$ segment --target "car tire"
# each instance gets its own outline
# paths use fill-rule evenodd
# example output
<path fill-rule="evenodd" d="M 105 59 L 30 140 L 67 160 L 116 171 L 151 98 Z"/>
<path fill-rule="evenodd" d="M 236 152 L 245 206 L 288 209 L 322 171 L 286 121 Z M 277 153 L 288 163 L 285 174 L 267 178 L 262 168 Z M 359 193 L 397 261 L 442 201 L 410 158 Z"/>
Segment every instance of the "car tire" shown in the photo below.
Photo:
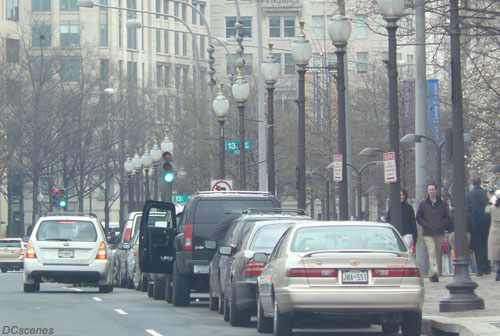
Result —
<path fill-rule="evenodd" d="M 178 307 L 181 306 L 188 306 L 190 302 L 190 290 L 188 285 L 188 281 L 187 277 L 183 276 L 180 272 L 176 260 L 173 267 L 173 297 L 172 299 L 174 306 Z"/>
<path fill-rule="evenodd" d="M 129 277 L 128 266 L 127 266 L 125 275 L 126 274 L 125 278 L 126 286 L 127 289 L 134 289 L 134 279 Z"/>
<path fill-rule="evenodd" d="M 32 284 L 25 284 L 23 285 L 23 289 L 25 293 L 31 293 L 35 292 L 36 288 L 36 283 Z"/>
<path fill-rule="evenodd" d="M 219 292 L 218 303 L 218 310 L 217 310 L 220 315 L 224 314 L 224 301 L 223 296 L 221 292 Z"/>
<path fill-rule="evenodd" d="M 120 280 L 119 275 L 120 277 L 119 270 L 119 266 L 117 262 L 115 265 L 114 263 L 112 268 L 113 272 L 113 280 L 114 286 L 116 286 L 118 287 L 120 283 Z"/>
<path fill-rule="evenodd" d="M 153 297 L 153 292 L 154 286 L 152 282 L 148 280 L 150 279 L 148 277 L 147 288 L 147 293 L 148 297 Z"/>
<path fill-rule="evenodd" d="M 6 268 L 1 268 L 1 272 L 3 273 L 7 273 L 8 269 Z"/>
<path fill-rule="evenodd" d="M 140 273 L 139 275 L 138 273 L 137 266 L 134 266 L 133 279 L 133 285 L 134 289 L 139 290 L 137 291 L 141 290 L 142 286 Z"/>
<path fill-rule="evenodd" d="M 107 284 L 109 285 L 105 285 L 99 286 L 99 293 L 109 293 L 113 291 L 113 285 L 111 284 Z"/>
<path fill-rule="evenodd" d="M 382 331 L 384 335 L 389 334 L 397 334 L 399 331 L 400 326 L 397 324 L 382 324 Z"/>
<path fill-rule="evenodd" d="M 231 289 L 230 310 L 230 322 L 231 326 L 234 326 L 245 327 L 249 325 L 251 316 L 250 312 L 243 310 L 244 311 L 239 310 L 236 306 L 236 292 L 233 286 L 234 285 L 231 285 Z"/>
<path fill-rule="evenodd" d="M 144 272 L 141 277 L 141 286 L 140 290 L 143 292 L 147 292 L 148 290 L 149 279 L 148 274 L 144 274 Z"/>
<path fill-rule="evenodd" d="M 173 299 L 172 280 L 172 276 L 171 274 L 167 274 L 166 276 L 165 291 L 165 298 L 166 302 L 171 304 Z"/>
<path fill-rule="evenodd" d="M 165 298 L 165 280 L 164 278 L 160 278 L 157 274 L 154 274 L 153 279 L 153 299 L 156 300 L 164 300 Z"/>
<path fill-rule="evenodd" d="M 289 316 L 282 314 L 279 310 L 278 305 L 276 300 L 274 301 L 274 305 L 273 324 L 274 336 L 286 336 L 292 334 L 291 320 Z"/>
<path fill-rule="evenodd" d="M 127 287 L 127 283 L 126 278 L 122 273 L 122 269 L 120 266 L 119 273 L 119 287 L 121 288 L 125 288 Z"/>
<path fill-rule="evenodd" d="M 227 293 L 224 296 L 224 304 L 223 317 L 224 321 L 229 322 L 230 320 L 230 307 L 228 298 Z"/>
<path fill-rule="evenodd" d="M 218 297 L 214 297 L 212 294 L 213 290 L 212 289 L 211 283 L 209 281 L 209 310 L 212 311 L 217 311 L 218 309 L 219 300 Z"/>
<path fill-rule="evenodd" d="M 273 332 L 273 319 L 265 316 L 263 310 L 259 295 L 257 293 L 257 331 L 260 333 L 269 333 Z"/>
<path fill-rule="evenodd" d="M 402 334 L 402 336 L 418 336 L 421 334 L 422 324 L 422 312 L 406 312 L 405 311 L 403 320 L 401 324 Z"/>

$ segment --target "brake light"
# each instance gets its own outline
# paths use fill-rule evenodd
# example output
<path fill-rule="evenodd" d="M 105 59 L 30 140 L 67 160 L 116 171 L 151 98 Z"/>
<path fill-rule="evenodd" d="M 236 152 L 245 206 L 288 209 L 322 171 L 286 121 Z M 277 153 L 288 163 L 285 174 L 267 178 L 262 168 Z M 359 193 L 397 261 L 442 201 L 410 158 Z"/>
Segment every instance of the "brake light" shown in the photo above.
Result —
<path fill-rule="evenodd" d="M 107 259 L 107 255 L 106 246 L 104 242 L 102 241 L 99 246 L 99 249 L 96 256 L 96 259 L 101 260 L 105 260 Z"/>
<path fill-rule="evenodd" d="M 249 276 L 253 276 L 260 275 L 262 271 L 262 269 L 266 266 L 266 262 L 257 262 L 253 260 L 253 258 L 248 261 L 248 262 L 243 272 L 243 275 Z"/>
<path fill-rule="evenodd" d="M 28 243 L 27 249 L 27 253 L 25 258 L 34 259 L 38 258 L 37 257 L 35 251 L 33 242 L 30 240 Z"/>
<path fill-rule="evenodd" d="M 130 241 L 131 235 L 131 230 L 132 232 L 131 228 L 127 228 L 124 235 L 124 242 L 126 242 Z"/>
<path fill-rule="evenodd" d="M 193 246 L 192 247 L 193 241 L 193 224 L 186 224 L 184 230 L 184 250 L 188 251 L 192 250 Z"/>
<path fill-rule="evenodd" d="M 290 269 L 287 269 L 286 274 L 287 277 L 338 277 L 338 271 L 337 269 L 329 268 L 294 268 Z"/>
<path fill-rule="evenodd" d="M 401 268 L 397 269 L 373 269 L 372 272 L 372 276 L 375 277 L 420 277 L 420 272 L 419 268 Z"/>
<path fill-rule="evenodd" d="M 135 258 L 138 254 L 138 250 L 135 250 L 133 254 L 133 255 Z"/>

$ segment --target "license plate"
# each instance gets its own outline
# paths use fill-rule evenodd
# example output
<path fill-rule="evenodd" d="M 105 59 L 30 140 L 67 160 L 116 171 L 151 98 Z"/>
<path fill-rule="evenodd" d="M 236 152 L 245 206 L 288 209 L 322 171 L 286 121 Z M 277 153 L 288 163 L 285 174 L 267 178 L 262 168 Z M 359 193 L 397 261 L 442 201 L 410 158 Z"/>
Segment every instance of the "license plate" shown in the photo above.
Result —
<path fill-rule="evenodd" d="M 194 273 L 197 274 L 209 274 L 209 265 L 194 265 Z"/>
<path fill-rule="evenodd" d="M 59 258 L 74 258 L 74 250 L 59 250 L 58 254 Z"/>
<path fill-rule="evenodd" d="M 368 282 L 368 274 L 367 270 L 346 270 L 342 271 L 342 283 L 353 284 L 367 284 Z"/>

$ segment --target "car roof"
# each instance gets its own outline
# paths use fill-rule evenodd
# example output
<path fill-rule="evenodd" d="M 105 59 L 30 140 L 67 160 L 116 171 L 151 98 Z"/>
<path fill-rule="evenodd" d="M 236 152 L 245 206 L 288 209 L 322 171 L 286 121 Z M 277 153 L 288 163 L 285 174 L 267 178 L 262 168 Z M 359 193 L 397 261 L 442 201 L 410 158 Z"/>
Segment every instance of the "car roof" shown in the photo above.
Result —
<path fill-rule="evenodd" d="M 268 192 L 258 191 L 197 191 L 193 197 L 208 198 L 233 198 L 237 197 L 246 198 L 250 198 L 254 197 L 261 198 L 265 197 L 266 198 L 272 198 L 276 197 Z"/>
<path fill-rule="evenodd" d="M 299 220 L 289 219 L 291 220 L 270 220 L 258 221 L 252 224 L 251 228 L 255 230 L 261 227 L 267 226 L 275 224 L 293 224 L 298 223 L 303 221 Z M 307 221 L 307 223 L 310 223 L 312 221 Z"/>
<path fill-rule="evenodd" d="M 71 215 L 65 216 L 59 215 L 57 216 L 44 216 L 39 218 L 39 221 L 54 220 L 85 220 L 92 221 L 97 223 L 97 218 L 92 216 L 75 215 Z"/>
<path fill-rule="evenodd" d="M 394 228 L 393 224 L 380 222 L 362 221 L 306 221 L 302 222 L 302 221 L 293 226 L 296 228 L 307 227 L 331 226 L 362 226 L 381 227 Z"/>

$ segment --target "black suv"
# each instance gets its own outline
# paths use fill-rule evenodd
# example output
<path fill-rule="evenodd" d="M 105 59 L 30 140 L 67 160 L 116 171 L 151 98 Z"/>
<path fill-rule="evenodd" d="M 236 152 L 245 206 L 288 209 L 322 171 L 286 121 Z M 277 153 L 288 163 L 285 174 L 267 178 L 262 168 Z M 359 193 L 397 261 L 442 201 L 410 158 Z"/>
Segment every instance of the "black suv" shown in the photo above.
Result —
<path fill-rule="evenodd" d="M 213 237 L 219 222 L 238 218 L 245 209 L 252 208 L 280 208 L 279 200 L 274 196 L 266 192 L 239 191 L 225 192 L 199 191 L 186 204 L 179 223 L 175 223 L 175 209 L 172 203 L 152 201 L 146 202 L 143 212 L 140 230 L 139 255 L 140 268 L 143 272 L 154 273 L 153 292 L 158 293 L 165 293 L 165 299 L 176 306 L 187 306 L 190 302 L 190 291 L 209 292 L 209 264 L 216 251 L 216 244 Z M 156 212 L 165 213 L 167 226 L 163 225 L 148 226 L 148 219 L 149 213 Z"/>

